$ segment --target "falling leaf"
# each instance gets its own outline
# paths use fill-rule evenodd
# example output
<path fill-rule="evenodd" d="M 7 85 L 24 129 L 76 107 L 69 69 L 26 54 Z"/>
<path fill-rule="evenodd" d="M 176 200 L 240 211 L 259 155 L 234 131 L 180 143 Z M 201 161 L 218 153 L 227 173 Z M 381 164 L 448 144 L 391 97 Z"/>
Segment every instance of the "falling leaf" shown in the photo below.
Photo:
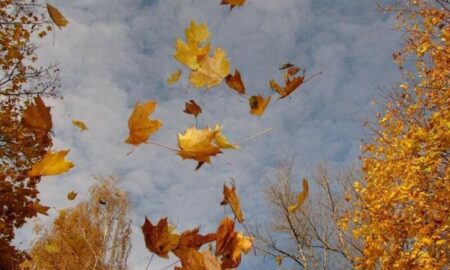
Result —
<path fill-rule="evenodd" d="M 269 84 L 272 89 L 273 90 L 279 94 L 281 96 L 277 99 L 281 99 L 284 98 L 288 96 L 300 86 L 304 81 L 304 76 L 295 76 L 297 77 L 290 78 L 286 78 L 285 82 L 285 86 L 283 88 L 277 83 L 273 80 L 270 81 Z"/>
<path fill-rule="evenodd" d="M 243 6 L 246 0 L 222 0 L 220 4 L 223 5 L 230 5 L 230 10 L 231 10 L 236 6 Z"/>
<path fill-rule="evenodd" d="M 22 115 L 22 120 L 23 124 L 31 129 L 35 133 L 38 138 L 42 138 L 47 135 L 47 134 L 52 128 L 52 118 L 50 112 L 50 108 L 46 107 L 42 99 L 38 95 L 34 100 L 34 104 L 30 104 L 24 111 Z"/>
<path fill-rule="evenodd" d="M 208 40 L 210 36 L 206 23 L 198 24 L 193 20 L 192 20 L 189 27 L 185 29 L 185 34 L 187 42 L 193 44 L 197 45 Z"/>
<path fill-rule="evenodd" d="M 294 67 L 290 67 L 287 71 L 287 74 L 291 76 L 292 76 L 298 73 L 301 69 L 298 67 L 292 66 Z"/>
<path fill-rule="evenodd" d="M 214 140 L 218 147 L 222 149 L 238 149 L 240 148 L 239 145 L 235 144 L 231 144 L 228 140 L 221 132 L 221 126 L 217 124 L 215 127 L 214 131 L 216 132 L 215 135 Z"/>
<path fill-rule="evenodd" d="M 234 221 L 228 217 L 224 217 L 221 221 L 216 233 L 216 249 L 215 254 L 216 256 L 224 254 L 231 244 L 232 244 L 234 232 Z"/>
<path fill-rule="evenodd" d="M 303 191 L 298 194 L 296 203 L 290 206 L 289 205 L 288 212 L 290 213 L 295 211 L 300 208 L 306 199 L 308 195 L 309 191 L 308 181 L 305 179 L 303 179 Z"/>
<path fill-rule="evenodd" d="M 212 57 L 208 55 L 201 57 L 198 61 L 199 67 L 193 71 L 190 75 L 189 82 L 195 87 L 200 88 L 204 87 L 211 88 L 220 84 L 223 79 L 230 73 L 230 65 L 228 59 L 226 58 L 226 54 L 224 50 L 217 47 Z"/>
<path fill-rule="evenodd" d="M 282 70 L 290 68 L 294 66 L 294 65 L 290 63 L 286 63 L 282 65 L 279 69 L 280 70 Z"/>
<path fill-rule="evenodd" d="M 69 192 L 67 195 L 67 199 L 70 200 L 74 200 L 77 196 L 78 193 L 77 193 L 73 191 Z"/>
<path fill-rule="evenodd" d="M 180 236 L 177 249 L 182 249 L 191 248 L 197 250 L 204 244 L 216 240 L 216 235 L 214 234 L 208 234 L 204 236 L 199 234 L 199 228 L 197 227 L 196 229 L 184 231 Z"/>
<path fill-rule="evenodd" d="M 128 121 L 129 132 L 129 136 L 125 142 L 136 146 L 147 141 L 150 135 L 154 133 L 159 130 L 163 123 L 159 120 L 149 119 L 149 115 L 155 110 L 157 104 L 154 100 L 150 100 L 142 104 L 137 103 Z"/>
<path fill-rule="evenodd" d="M 212 144 L 217 132 L 209 129 L 209 128 L 198 130 L 194 127 L 191 128 L 187 129 L 184 135 L 178 133 L 178 144 L 180 149 L 177 154 L 184 159 L 190 159 L 197 160 L 198 164 L 197 169 L 199 169 L 203 163 L 210 163 L 210 157 L 222 153 L 219 147 Z"/>
<path fill-rule="evenodd" d="M 180 79 L 182 74 L 182 70 L 180 69 L 176 71 L 170 75 L 166 82 L 167 82 L 168 85 L 171 85 L 175 83 Z"/>
<path fill-rule="evenodd" d="M 167 218 L 161 219 L 155 227 L 146 217 L 145 222 L 141 228 L 144 235 L 145 241 L 146 246 L 149 251 L 154 253 L 163 258 L 169 258 L 168 253 L 172 251 L 177 248 L 180 236 L 172 233 L 173 230 L 168 224 Z"/>
<path fill-rule="evenodd" d="M 50 207 L 42 205 L 38 202 L 34 203 L 32 203 L 28 205 L 29 208 L 35 211 L 40 214 L 48 216 L 48 211 L 50 208 Z"/>
<path fill-rule="evenodd" d="M 195 116 L 197 118 L 198 116 L 202 111 L 201 107 L 193 100 L 189 100 L 191 101 L 185 103 L 185 109 L 186 110 L 182 111 L 188 114 L 191 114 Z"/>
<path fill-rule="evenodd" d="M 67 26 L 68 22 L 68 21 L 61 13 L 58 9 L 53 6 L 49 4 L 47 4 L 47 8 L 49 15 L 52 20 L 58 27 L 59 28 Z"/>
<path fill-rule="evenodd" d="M 267 107 L 270 102 L 271 99 L 270 95 L 266 100 L 263 96 L 259 95 L 257 96 L 252 96 L 249 98 L 250 114 L 252 114 L 257 116 L 261 116 L 264 112 L 266 107 Z"/>
<path fill-rule="evenodd" d="M 235 72 L 234 77 L 232 74 L 228 74 L 225 78 L 226 84 L 232 89 L 236 91 L 241 94 L 245 94 L 245 86 L 243 82 L 239 71 L 237 70 L 235 70 Z"/>
<path fill-rule="evenodd" d="M 72 120 L 72 124 L 77 127 L 82 131 L 87 131 L 88 129 L 84 122 L 83 122 L 79 120 Z"/>
<path fill-rule="evenodd" d="M 252 247 L 253 243 L 253 238 L 251 237 L 245 236 L 241 233 L 238 232 L 234 234 L 234 235 L 232 243 L 231 253 L 230 262 L 231 260 L 230 267 L 237 267 L 240 261 L 241 253 L 243 253 L 247 254 Z"/>
<path fill-rule="evenodd" d="M 61 174 L 70 170 L 74 165 L 72 162 L 65 160 L 66 156 L 70 150 L 65 150 L 56 152 L 53 153 L 49 152 L 45 154 L 41 161 L 35 164 L 34 165 L 28 174 L 30 177 L 37 176 L 45 176 L 56 175 Z"/>
<path fill-rule="evenodd" d="M 197 44 L 187 43 L 179 39 L 176 40 L 175 48 L 176 50 L 174 56 L 175 59 L 182 64 L 187 66 L 189 69 L 194 70 L 199 68 L 199 59 L 200 59 L 208 55 L 210 48 L 210 44 L 206 44 L 206 45 L 202 47 L 198 47 Z"/>
<path fill-rule="evenodd" d="M 236 187 L 233 181 L 231 188 L 230 188 L 225 184 L 224 183 L 223 192 L 224 198 L 222 202 L 221 201 L 221 205 L 224 205 L 229 204 L 239 223 L 242 223 L 244 220 L 243 214 L 240 206 L 240 202 L 239 198 L 236 193 Z"/>

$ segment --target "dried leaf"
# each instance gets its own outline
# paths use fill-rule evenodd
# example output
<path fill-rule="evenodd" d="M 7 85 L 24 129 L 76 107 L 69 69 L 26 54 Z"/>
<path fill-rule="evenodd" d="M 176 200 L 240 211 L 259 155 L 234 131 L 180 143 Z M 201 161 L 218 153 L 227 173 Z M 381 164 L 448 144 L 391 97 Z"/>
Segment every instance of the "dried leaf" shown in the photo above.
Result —
<path fill-rule="evenodd" d="M 182 111 L 188 114 L 191 114 L 195 116 L 197 118 L 198 116 L 202 111 L 201 107 L 193 100 L 190 100 L 188 104 L 188 102 L 185 103 L 185 109 L 186 110 Z"/>
<path fill-rule="evenodd" d="M 245 86 L 243 82 L 239 71 L 237 70 L 235 70 L 235 72 L 234 77 L 232 74 L 228 74 L 225 78 L 226 84 L 232 89 L 236 91 L 241 94 L 245 94 Z"/>
<path fill-rule="evenodd" d="M 275 80 L 271 80 L 269 83 L 271 89 L 278 93 L 281 96 L 277 99 L 281 99 L 284 98 L 288 96 L 300 86 L 304 81 L 304 76 L 296 76 L 291 78 L 287 77 L 286 76 L 285 82 L 285 86 L 282 88 Z"/>
<path fill-rule="evenodd" d="M 294 66 L 292 67 L 291 67 L 287 70 L 287 74 L 291 76 L 293 76 L 298 73 L 301 69 L 301 68 Z"/>
<path fill-rule="evenodd" d="M 84 122 L 83 122 L 79 120 L 72 120 L 72 124 L 77 127 L 82 131 L 87 131 L 88 129 Z"/>
<path fill-rule="evenodd" d="M 246 0 L 222 0 L 220 4 L 223 5 L 230 5 L 230 10 L 231 10 L 236 6 L 240 6 L 244 5 L 244 4 Z"/>
<path fill-rule="evenodd" d="M 78 193 L 74 191 L 72 191 L 67 194 L 67 199 L 70 200 L 74 200 L 77 196 Z"/>
<path fill-rule="evenodd" d="M 266 100 L 263 96 L 259 95 L 257 96 L 252 96 L 249 98 L 250 114 L 252 114 L 257 116 L 261 116 L 264 112 L 266 107 L 267 107 L 270 102 L 271 99 L 270 95 Z"/>
<path fill-rule="evenodd" d="M 149 115 L 155 110 L 157 104 L 154 100 L 150 100 L 142 104 L 137 103 L 128 121 L 129 135 L 125 142 L 136 146 L 147 141 L 150 135 L 154 133 L 159 130 L 163 123 L 159 120 L 149 119 Z"/>
<path fill-rule="evenodd" d="M 283 256 L 279 255 L 275 257 L 275 261 L 277 265 L 281 265 L 282 264 Z"/>
<path fill-rule="evenodd" d="M 197 45 L 208 40 L 210 36 L 206 23 L 199 24 L 199 25 L 194 21 L 192 20 L 189 27 L 185 30 L 185 34 L 187 42 L 192 44 L 196 44 Z"/>
<path fill-rule="evenodd" d="M 31 169 L 28 175 L 32 177 L 35 176 L 45 176 L 56 175 L 61 174 L 70 170 L 70 169 L 75 165 L 71 162 L 64 159 L 70 150 L 65 150 L 56 152 L 53 153 L 49 152 L 44 156 L 42 160 L 34 165 Z"/>
<path fill-rule="evenodd" d="M 167 80 L 166 81 L 168 85 L 171 85 L 175 83 L 180 79 L 182 74 L 182 70 L 180 69 L 171 74 Z"/>
<path fill-rule="evenodd" d="M 308 195 L 309 191 L 308 181 L 305 179 L 303 179 L 303 191 L 298 194 L 296 203 L 290 206 L 289 205 L 288 212 L 290 213 L 295 211 L 300 208 L 306 199 Z"/>
<path fill-rule="evenodd" d="M 67 26 L 68 22 L 68 21 L 62 14 L 58 9 L 53 6 L 49 4 L 47 4 L 47 8 L 49 15 L 52 20 L 58 27 L 59 28 Z"/>
<path fill-rule="evenodd" d="M 199 67 L 191 72 L 190 76 L 189 81 L 194 87 L 200 88 L 204 87 L 211 88 L 220 84 L 223 79 L 230 73 L 229 61 L 226 57 L 225 51 L 220 48 L 216 48 L 214 55 L 212 57 L 208 55 L 201 57 L 198 61 Z"/>
<path fill-rule="evenodd" d="M 236 187 L 233 181 L 231 188 L 230 188 L 225 184 L 224 183 L 223 192 L 224 198 L 222 202 L 221 201 L 221 205 L 224 205 L 229 204 L 239 223 L 242 223 L 244 220 L 243 214 L 240 206 L 240 202 L 239 198 L 236 193 Z"/>
<path fill-rule="evenodd" d="M 216 256 L 221 255 L 222 255 L 227 252 L 232 243 L 234 234 L 234 221 L 228 217 L 224 217 L 221 222 L 217 230 L 216 235 L 216 249 L 215 254 Z"/>
<path fill-rule="evenodd" d="M 145 241 L 146 246 L 149 251 L 154 253 L 163 258 L 169 258 L 168 253 L 172 251 L 177 248 L 180 236 L 172 233 L 173 230 L 168 224 L 167 218 L 161 219 L 155 227 L 146 217 L 145 221 L 142 227 L 141 227 L 144 235 Z"/>
<path fill-rule="evenodd" d="M 216 240 L 216 235 L 214 234 L 208 234 L 204 236 L 199 234 L 199 229 L 198 227 L 192 230 L 188 230 L 182 233 L 179 240 L 177 249 L 182 249 L 191 248 L 197 250 L 204 244 Z"/>
<path fill-rule="evenodd" d="M 47 134 L 52 128 L 52 118 L 50 112 L 50 108 L 46 107 L 42 99 L 38 95 L 34 100 L 34 104 L 30 104 L 24 111 L 22 115 L 22 120 L 23 124 L 31 129 L 35 133 L 38 138 L 42 138 L 47 135 Z"/>

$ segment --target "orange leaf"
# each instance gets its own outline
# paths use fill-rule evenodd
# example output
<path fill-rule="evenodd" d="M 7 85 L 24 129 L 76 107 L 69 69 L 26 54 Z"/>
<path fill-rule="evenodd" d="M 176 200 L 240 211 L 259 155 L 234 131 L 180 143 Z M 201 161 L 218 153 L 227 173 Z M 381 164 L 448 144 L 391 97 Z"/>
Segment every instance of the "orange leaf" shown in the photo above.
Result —
<path fill-rule="evenodd" d="M 290 213 L 295 211 L 300 208 L 306 199 L 309 193 L 309 189 L 308 182 L 306 179 L 303 179 L 303 191 L 298 194 L 296 203 L 290 206 L 289 205 L 288 212 Z"/>
<path fill-rule="evenodd" d="M 234 222 L 231 218 L 226 217 L 224 218 L 223 218 L 217 230 L 216 235 L 216 248 L 215 255 L 217 256 L 226 253 L 230 246 L 233 240 L 234 230 Z"/>
<path fill-rule="evenodd" d="M 46 107 L 42 99 L 38 95 L 34 100 L 34 104 L 30 104 L 24 111 L 22 115 L 22 120 L 23 124 L 31 129 L 35 133 L 38 138 L 42 138 L 47 135 L 47 134 L 52 128 L 52 118 L 50 112 L 50 108 Z"/>
<path fill-rule="evenodd" d="M 159 120 L 155 120 L 149 119 L 149 115 L 155 110 L 156 106 L 156 101 L 150 100 L 142 104 L 136 103 L 135 107 L 128 121 L 129 132 L 129 136 L 126 140 L 125 143 L 131 144 L 136 146 L 147 141 L 150 135 L 154 133 L 159 130 L 163 123 Z"/>
<path fill-rule="evenodd" d="M 182 111 L 188 114 L 191 114 L 195 116 L 197 118 L 198 116 L 202 111 L 201 107 L 193 100 L 190 100 L 188 104 L 188 102 L 185 103 L 185 109 L 186 110 Z"/>
<path fill-rule="evenodd" d="M 58 27 L 59 28 L 67 26 L 68 22 L 68 21 L 61 13 L 58 9 L 53 6 L 49 4 L 47 4 L 47 9 L 51 19 Z"/>
<path fill-rule="evenodd" d="M 175 83 L 180 79 L 182 74 L 182 70 L 180 69 L 171 74 L 167 80 L 166 81 L 168 85 L 171 85 Z"/>
<path fill-rule="evenodd" d="M 287 73 L 291 76 L 292 76 L 298 73 L 301 69 L 297 67 L 293 66 L 294 67 L 290 67 L 287 71 Z"/>
<path fill-rule="evenodd" d="M 224 184 L 223 191 L 224 198 L 222 202 L 221 201 L 221 205 L 224 205 L 229 204 L 239 223 L 242 223 L 244 220 L 242 210 L 241 210 L 239 198 L 236 193 L 236 187 L 233 181 L 231 188 L 230 188 Z"/>
<path fill-rule="evenodd" d="M 77 127 L 82 131 L 87 131 L 88 129 L 84 122 L 77 120 L 72 120 L 72 124 Z"/>
<path fill-rule="evenodd" d="M 220 4 L 223 5 L 230 5 L 230 10 L 231 10 L 236 6 L 240 6 L 244 5 L 245 1 L 246 0 L 222 0 Z"/>
<path fill-rule="evenodd" d="M 264 113 L 265 109 L 270 102 L 271 98 L 270 95 L 266 100 L 263 96 L 259 95 L 257 96 L 251 96 L 249 99 L 250 110 L 250 114 L 257 115 L 255 116 L 260 116 Z"/>
<path fill-rule="evenodd" d="M 177 248 L 180 236 L 177 234 L 173 234 L 172 231 L 173 229 L 169 227 L 168 223 L 167 218 L 161 219 L 155 227 L 146 217 L 145 222 L 141 228 L 144 235 L 145 241 L 146 246 L 149 251 L 154 253 L 163 258 L 168 258 L 168 253 L 172 251 Z"/>
<path fill-rule="evenodd" d="M 49 152 L 45 154 L 41 161 L 35 164 L 31 169 L 28 174 L 30 177 L 37 176 L 45 176 L 56 175 L 61 174 L 70 170 L 74 165 L 72 162 L 65 160 L 66 155 L 68 154 L 69 150 L 64 150 L 56 152 L 53 153 Z"/>
<path fill-rule="evenodd" d="M 216 235 L 214 234 L 208 234 L 204 236 L 199 234 L 199 229 L 198 227 L 192 230 L 188 230 L 182 233 L 179 239 L 178 246 L 177 248 L 180 249 L 191 248 L 197 250 L 204 244 L 216 240 Z"/>
<path fill-rule="evenodd" d="M 225 78 L 226 84 L 232 89 L 236 91 L 241 94 L 245 94 L 245 86 L 243 82 L 239 71 L 237 70 L 235 70 L 235 72 L 234 76 L 231 74 L 227 75 Z"/>
<path fill-rule="evenodd" d="M 281 96 L 277 99 L 281 99 L 284 98 L 288 96 L 300 86 L 304 81 L 304 76 L 295 76 L 297 77 L 290 78 L 286 78 L 284 87 L 281 87 L 275 80 L 271 80 L 269 83 L 271 89 L 278 93 Z"/>

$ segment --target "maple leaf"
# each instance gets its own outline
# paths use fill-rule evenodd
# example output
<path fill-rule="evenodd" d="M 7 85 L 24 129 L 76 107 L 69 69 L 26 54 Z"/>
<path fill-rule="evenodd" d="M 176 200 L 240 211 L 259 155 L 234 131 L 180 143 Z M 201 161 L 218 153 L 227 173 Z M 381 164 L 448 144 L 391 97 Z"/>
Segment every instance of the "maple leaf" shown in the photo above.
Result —
<path fill-rule="evenodd" d="M 180 149 L 177 154 L 184 159 L 192 159 L 198 161 L 198 165 L 196 169 L 199 169 L 203 163 L 210 163 L 210 157 L 221 153 L 220 148 L 212 143 L 215 138 L 217 132 L 209 129 L 209 128 L 198 130 L 194 127 L 193 127 L 186 130 L 184 135 L 178 133 L 178 144 Z"/>
<path fill-rule="evenodd" d="M 68 21 L 62 14 L 58 9 L 53 6 L 49 4 L 47 4 L 47 8 L 49 15 L 52 20 L 58 27 L 59 28 L 67 26 L 68 22 Z"/>
<path fill-rule="evenodd" d="M 257 96 L 252 96 L 249 98 L 250 114 L 257 115 L 255 116 L 260 116 L 264 113 L 265 109 L 268 105 L 270 103 L 271 97 L 270 95 L 266 100 L 263 96 L 259 95 Z"/>
<path fill-rule="evenodd" d="M 216 48 L 213 56 L 206 55 L 198 59 L 198 63 L 199 67 L 191 72 L 189 80 L 191 84 L 195 87 L 200 88 L 204 87 L 211 88 L 220 84 L 223 79 L 230 73 L 230 65 L 224 50 L 220 48 Z"/>
<path fill-rule="evenodd" d="M 168 224 L 167 218 L 160 219 L 157 225 L 155 226 L 145 217 L 145 222 L 141 228 L 144 235 L 145 241 L 146 246 L 149 251 L 154 253 L 163 258 L 168 258 L 168 253 L 172 251 L 177 248 L 180 236 L 172 233 L 173 230 Z"/>
<path fill-rule="evenodd" d="M 246 0 L 222 0 L 220 4 L 223 5 L 230 5 L 230 10 L 231 10 L 236 6 L 240 6 L 244 5 L 244 4 Z"/>
<path fill-rule="evenodd" d="M 180 79 L 182 74 L 182 70 L 180 69 L 171 74 L 167 80 L 166 81 L 168 85 L 171 85 L 175 83 Z"/>
<path fill-rule="evenodd" d="M 239 198 L 236 193 L 236 187 L 233 181 L 231 188 L 230 188 L 225 184 L 224 183 L 223 192 L 224 198 L 221 203 L 221 205 L 224 205 L 229 204 L 239 223 L 242 223 L 244 220 L 242 211 L 240 206 L 240 202 Z"/>
<path fill-rule="evenodd" d="M 308 181 L 305 179 L 303 179 L 303 188 L 302 192 L 299 193 L 297 197 L 297 202 L 294 204 L 288 207 L 288 212 L 290 213 L 295 211 L 300 208 L 306 199 L 308 195 L 309 191 Z"/>
<path fill-rule="evenodd" d="M 195 116 L 197 118 L 198 116 L 202 111 L 201 107 L 193 100 L 190 100 L 188 104 L 188 102 L 185 103 L 185 109 L 186 110 L 182 111 L 188 114 L 191 114 Z"/>
<path fill-rule="evenodd" d="M 198 25 L 194 20 L 192 20 L 189 27 L 185 29 L 185 31 L 186 41 L 189 43 L 194 44 L 197 46 L 201 43 L 206 41 L 210 38 L 210 34 L 208 30 L 208 26 L 204 23 Z"/>
<path fill-rule="evenodd" d="M 70 200 L 74 200 L 77 196 L 78 193 L 73 191 L 69 192 L 67 195 L 67 199 Z"/>
<path fill-rule="evenodd" d="M 232 89 L 236 91 L 241 94 L 245 94 L 245 86 L 243 82 L 239 71 L 237 70 L 235 70 L 235 75 L 229 74 L 225 77 L 226 84 Z"/>
<path fill-rule="evenodd" d="M 159 120 L 149 119 L 149 115 L 155 110 L 157 102 L 150 100 L 142 104 L 136 103 L 135 107 L 128 121 L 129 132 L 129 136 L 125 142 L 136 146 L 147 141 L 150 135 L 159 130 L 163 123 Z"/>
<path fill-rule="evenodd" d="M 44 176 L 57 175 L 66 172 L 71 169 L 75 165 L 71 162 L 64 159 L 70 150 L 63 150 L 53 153 L 49 152 L 45 154 L 41 161 L 35 164 L 31 169 L 28 174 L 30 177 L 37 176 Z"/>
<path fill-rule="evenodd" d="M 192 230 L 188 230 L 183 232 L 180 237 L 179 240 L 177 249 L 182 249 L 191 248 L 197 250 L 204 244 L 216 240 L 216 235 L 214 234 L 208 234 L 204 236 L 199 234 L 199 227 L 197 227 Z"/>
<path fill-rule="evenodd" d="M 77 127 L 82 131 L 87 131 L 88 129 L 84 122 L 83 122 L 79 120 L 72 120 L 72 124 Z"/>
<path fill-rule="evenodd" d="M 42 99 L 38 95 L 34 100 L 34 104 L 30 104 L 24 111 L 22 115 L 22 123 L 29 128 L 35 133 L 38 138 L 42 138 L 47 135 L 47 134 L 52 128 L 52 118 L 50 112 L 50 108 L 46 107 Z"/>
<path fill-rule="evenodd" d="M 215 254 L 216 256 L 224 254 L 231 244 L 233 240 L 234 230 L 234 221 L 228 217 L 224 217 L 221 221 L 221 222 L 216 232 L 216 249 Z"/>
<path fill-rule="evenodd" d="M 221 132 L 221 126 L 217 124 L 215 127 L 214 131 L 215 131 L 214 141 L 220 149 L 238 149 L 240 148 L 239 145 L 235 144 L 231 144 L 228 140 Z"/>

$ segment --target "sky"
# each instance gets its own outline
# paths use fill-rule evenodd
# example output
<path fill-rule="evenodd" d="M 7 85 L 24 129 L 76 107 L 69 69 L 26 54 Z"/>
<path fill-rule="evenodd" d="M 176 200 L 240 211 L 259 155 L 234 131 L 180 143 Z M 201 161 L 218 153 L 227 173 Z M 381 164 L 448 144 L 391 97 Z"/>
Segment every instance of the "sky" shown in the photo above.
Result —
<path fill-rule="evenodd" d="M 309 177 L 316 164 L 325 161 L 336 169 L 357 164 L 361 139 L 368 138 L 369 132 L 362 127 L 364 120 L 373 116 L 375 108 L 370 102 L 381 95 L 380 89 L 387 89 L 400 78 L 390 55 L 402 44 L 401 34 L 393 30 L 393 18 L 377 12 L 375 0 L 247 0 L 245 6 L 232 9 L 219 5 L 220 0 L 55 0 L 50 3 L 57 7 L 69 20 L 69 26 L 39 42 L 40 64 L 59 63 L 61 83 L 59 94 L 63 99 L 50 99 L 45 102 L 52 107 L 55 149 L 71 149 L 68 157 L 76 166 L 68 173 L 54 177 L 45 177 L 39 186 L 43 205 L 53 206 L 48 217 L 38 217 L 40 222 L 50 223 L 60 208 L 73 206 L 88 195 L 88 187 L 96 183 L 92 176 L 117 175 L 120 179 L 119 187 L 128 192 L 133 207 L 131 214 L 133 228 L 132 241 L 133 246 L 129 261 L 131 269 L 145 269 L 150 254 L 146 249 L 140 228 L 146 216 L 154 222 L 165 216 L 181 231 L 200 226 L 202 234 L 214 230 L 225 212 L 221 205 L 223 183 L 235 177 L 245 217 L 250 224 L 266 221 L 270 212 L 261 191 L 266 179 L 273 179 L 278 163 L 284 160 L 293 160 L 293 173 L 299 185 L 302 177 Z M 185 68 L 183 80 L 170 87 L 164 82 L 172 72 L 183 67 L 173 58 L 175 38 L 184 38 L 184 31 L 191 21 L 206 22 L 212 35 L 212 45 L 226 50 L 232 69 L 240 69 L 249 94 L 271 95 L 268 80 L 282 78 L 278 67 L 288 61 L 306 69 L 307 76 L 319 72 L 323 73 L 302 86 L 288 98 L 278 101 L 273 100 L 262 117 L 250 116 L 247 101 L 228 89 L 224 83 L 210 90 L 189 88 Z M 234 143 L 271 127 L 269 132 L 241 145 L 240 150 L 227 150 L 195 172 L 196 162 L 182 159 L 170 151 L 154 145 L 140 145 L 128 156 L 132 146 L 123 143 L 128 135 L 127 121 L 135 102 L 154 99 L 159 103 L 153 117 L 163 120 L 164 127 L 151 137 L 151 141 L 177 147 L 177 134 L 194 125 L 194 118 L 182 112 L 186 101 L 193 99 L 204 108 L 198 124 L 203 127 L 221 124 L 225 135 Z M 244 257 L 240 269 L 273 269 L 272 261 L 250 255 Z M 19 231 L 16 241 L 21 248 L 27 248 L 32 238 L 32 221 Z M 81 134 L 71 123 L 72 118 L 84 121 L 90 130 Z M 149 269 L 161 269 L 174 261 L 154 258 Z M 75 202 L 66 200 L 66 194 L 74 189 L 80 194 Z"/>

